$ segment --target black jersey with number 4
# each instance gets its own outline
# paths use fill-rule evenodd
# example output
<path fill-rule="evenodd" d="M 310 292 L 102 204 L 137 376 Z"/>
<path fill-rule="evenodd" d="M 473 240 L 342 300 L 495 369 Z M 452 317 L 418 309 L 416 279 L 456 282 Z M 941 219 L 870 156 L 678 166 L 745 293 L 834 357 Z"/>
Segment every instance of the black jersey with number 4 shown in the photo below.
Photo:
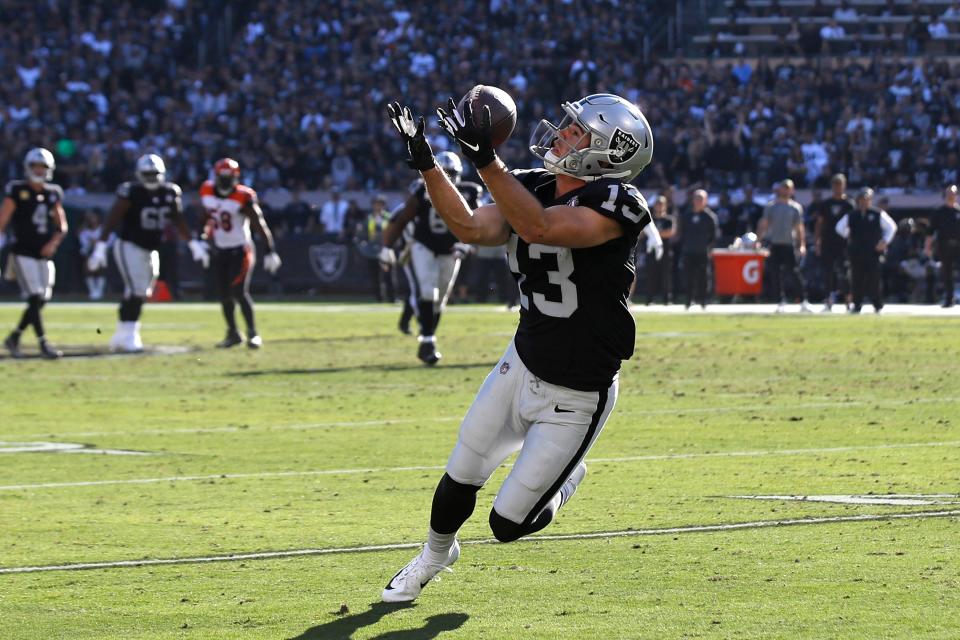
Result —
<path fill-rule="evenodd" d="M 528 243 L 511 230 L 507 246 L 509 267 L 519 285 L 521 304 L 520 320 L 515 339 L 517 351 L 525 366 L 536 376 L 550 383 L 582 391 L 605 390 L 610 386 L 623 361 L 632 357 L 635 340 L 635 322 L 628 308 L 629 289 L 635 274 L 633 251 L 639 235 L 651 218 L 645 199 L 633 186 L 611 179 L 593 181 L 560 197 L 555 197 L 556 176 L 545 170 L 513 170 L 513 175 L 546 207 L 560 205 L 587 207 L 618 222 L 624 234 L 599 246 L 576 249 Z"/>
<path fill-rule="evenodd" d="M 414 220 L 414 240 L 422 244 L 436 254 L 450 254 L 457 239 L 432 205 L 423 182 L 419 180 L 412 188 L 413 194 L 417 201 L 417 210 Z M 477 208 L 484 190 L 479 184 L 465 181 L 456 185 L 471 209 Z"/>
<path fill-rule="evenodd" d="M 151 190 L 140 182 L 124 182 L 118 188 L 116 194 L 118 198 L 129 200 L 130 205 L 123 219 L 119 233 L 119 238 L 133 243 L 144 249 L 152 251 L 159 248 L 164 230 L 168 223 L 181 215 L 182 209 L 182 193 L 180 187 L 174 183 L 166 182 Z"/>
<path fill-rule="evenodd" d="M 52 216 L 54 209 L 63 199 L 63 192 L 60 186 L 50 183 L 45 183 L 41 190 L 35 190 L 27 180 L 16 180 L 8 183 L 5 189 L 5 196 L 11 199 L 15 204 L 11 225 L 15 239 L 11 250 L 14 254 L 34 258 L 41 258 L 40 251 L 58 229 Z"/>

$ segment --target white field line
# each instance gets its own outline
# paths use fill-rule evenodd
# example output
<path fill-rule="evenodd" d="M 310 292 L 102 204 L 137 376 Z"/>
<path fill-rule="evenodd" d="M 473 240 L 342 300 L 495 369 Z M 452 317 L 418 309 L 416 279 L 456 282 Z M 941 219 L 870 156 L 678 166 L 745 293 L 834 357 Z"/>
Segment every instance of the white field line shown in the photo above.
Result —
<path fill-rule="evenodd" d="M 544 535 L 522 538 L 517 542 L 534 542 L 584 540 L 734 531 L 752 529 L 834 523 L 887 521 L 891 520 L 954 517 L 960 516 L 960 510 L 942 511 L 920 511 L 886 514 L 874 514 L 744 522 L 738 523 L 613 531 L 573 534 Z M 420 548 L 421 542 L 348 547 L 304 549 L 193 557 L 145 559 L 105 562 L 92 562 L 0 568 L 0 574 L 17 574 L 56 571 L 68 571 L 130 567 L 240 561 L 401 550 Z M 461 540 L 464 545 L 495 544 L 496 539 Z"/>
<path fill-rule="evenodd" d="M 372 473 L 394 473 L 414 471 L 439 471 L 446 467 L 438 465 L 378 468 L 361 468 L 291 471 L 236 473 L 227 473 L 207 475 L 82 481 L 8 485 L 0 485 L 0 491 L 10 491 L 134 484 L 150 484 L 228 479 L 237 479 L 361 474 Z M 698 459 L 704 458 L 757 457 L 780 455 L 799 455 L 877 450 L 960 446 L 960 441 L 944 441 L 940 442 L 860 445 L 820 448 L 687 453 L 598 458 L 587 458 L 591 464 L 625 463 L 629 462 Z M 513 465 L 501 465 L 505 468 Z"/>
<path fill-rule="evenodd" d="M 361 421 L 336 421 L 250 427 L 227 426 L 219 427 L 194 427 L 72 432 L 54 433 L 50 431 L 27 434 L 0 434 L 0 440 L 15 441 L 20 439 L 92 437 L 134 435 L 159 435 L 193 433 L 220 433 L 291 430 L 306 430 L 343 427 L 370 427 L 401 424 L 421 424 L 425 422 L 448 422 L 462 420 L 462 415 L 422 418 L 397 418 Z M 665 408 L 615 412 L 614 416 L 647 416 L 727 413 L 768 411 L 772 408 L 778 411 L 800 411 L 825 408 L 847 408 L 863 406 L 899 406 L 917 404 L 952 404 L 960 402 L 960 397 L 950 396 L 939 398 L 919 398 L 895 400 L 856 400 L 829 402 L 814 402 L 775 406 L 771 404 L 718 407 Z"/>

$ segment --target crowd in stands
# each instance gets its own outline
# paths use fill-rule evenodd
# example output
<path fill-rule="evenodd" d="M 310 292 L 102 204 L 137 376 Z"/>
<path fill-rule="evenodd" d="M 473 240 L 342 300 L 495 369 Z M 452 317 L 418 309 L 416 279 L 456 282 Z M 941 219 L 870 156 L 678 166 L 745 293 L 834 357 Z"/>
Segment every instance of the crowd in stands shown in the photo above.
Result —
<path fill-rule="evenodd" d="M 960 67 L 948 59 L 812 58 L 797 64 L 762 58 L 734 61 L 668 59 L 643 63 L 638 50 L 646 27 L 662 16 L 664 3 L 611 1 L 595 3 L 493 0 L 460 2 L 456 11 L 436 12 L 432 5 L 366 1 L 301 3 L 290 0 L 217 2 L 177 0 L 124 3 L 54 0 L 44 3 L 12 2 L 0 9 L 0 59 L 9 72 L 0 84 L 0 169 L 5 179 L 20 175 L 22 154 L 29 146 L 49 146 L 58 158 L 57 180 L 69 191 L 109 191 L 129 176 L 135 156 L 156 150 L 166 159 L 171 178 L 189 189 L 203 180 L 213 159 L 227 154 L 240 160 L 245 180 L 258 189 L 404 190 L 412 178 L 383 114 L 385 102 L 398 97 L 432 119 L 432 108 L 479 82 L 502 86 L 514 96 L 519 109 L 519 129 L 501 151 L 509 165 L 529 166 L 528 132 L 541 118 L 558 119 L 560 101 L 599 91 L 616 92 L 641 105 L 655 130 L 655 162 L 637 181 L 643 187 L 702 185 L 712 188 L 749 183 L 764 188 L 786 174 L 800 187 L 821 184 L 833 171 L 847 171 L 851 183 L 925 189 L 956 180 L 959 148 Z M 437 151 L 449 147 L 447 137 L 431 122 L 429 136 Z"/>

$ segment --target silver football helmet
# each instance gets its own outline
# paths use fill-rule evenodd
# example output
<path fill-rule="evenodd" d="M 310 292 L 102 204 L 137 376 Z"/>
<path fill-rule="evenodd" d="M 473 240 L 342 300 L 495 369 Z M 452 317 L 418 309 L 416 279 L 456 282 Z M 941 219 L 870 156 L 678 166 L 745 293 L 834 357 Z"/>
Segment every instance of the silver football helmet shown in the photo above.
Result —
<path fill-rule="evenodd" d="M 33 148 L 28 151 L 24 159 L 24 167 L 27 179 L 32 182 L 39 183 L 49 182 L 53 177 L 55 166 L 55 160 L 53 154 L 48 150 L 44 148 Z M 34 164 L 38 164 L 46 167 L 46 172 L 40 176 L 31 169 Z"/>
<path fill-rule="evenodd" d="M 561 174 L 587 181 L 613 177 L 628 183 L 651 162 L 653 150 L 653 136 L 649 124 L 639 108 L 621 97 L 611 94 L 593 94 L 573 103 L 567 102 L 561 105 L 566 114 L 558 126 L 542 119 L 530 137 L 530 152 L 544 162 L 544 167 L 553 173 Z M 577 124 L 585 133 L 572 145 L 559 136 L 559 132 L 572 124 Z M 586 137 L 590 144 L 582 149 L 577 149 Z"/>
<path fill-rule="evenodd" d="M 436 156 L 437 164 L 450 178 L 455 184 L 459 183 L 463 170 L 462 160 L 455 153 L 448 151 L 441 151 Z"/>
<path fill-rule="evenodd" d="M 137 159 L 135 173 L 138 180 L 149 189 L 157 189 L 165 180 L 166 169 L 163 159 L 159 156 L 155 154 L 146 154 Z"/>

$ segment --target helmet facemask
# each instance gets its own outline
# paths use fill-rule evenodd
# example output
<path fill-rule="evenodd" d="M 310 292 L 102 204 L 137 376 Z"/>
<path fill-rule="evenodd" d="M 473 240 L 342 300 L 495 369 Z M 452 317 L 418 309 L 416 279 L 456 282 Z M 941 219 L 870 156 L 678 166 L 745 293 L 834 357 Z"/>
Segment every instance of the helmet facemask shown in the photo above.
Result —
<path fill-rule="evenodd" d="M 239 181 L 239 177 L 232 172 L 223 172 L 215 175 L 215 189 L 219 195 L 224 196 L 228 195 L 234 191 Z"/>
<path fill-rule="evenodd" d="M 653 148 L 652 134 L 645 118 L 636 106 L 617 96 L 610 94 L 593 94 L 574 103 L 566 102 L 561 105 L 566 115 L 557 126 L 543 119 L 532 133 L 529 146 L 531 153 L 544 162 L 544 167 L 551 172 L 587 181 L 609 178 L 630 181 L 650 162 Z M 571 142 L 563 139 L 559 132 L 576 123 L 584 133 L 577 141 Z M 583 145 L 585 138 L 590 144 Z"/>

